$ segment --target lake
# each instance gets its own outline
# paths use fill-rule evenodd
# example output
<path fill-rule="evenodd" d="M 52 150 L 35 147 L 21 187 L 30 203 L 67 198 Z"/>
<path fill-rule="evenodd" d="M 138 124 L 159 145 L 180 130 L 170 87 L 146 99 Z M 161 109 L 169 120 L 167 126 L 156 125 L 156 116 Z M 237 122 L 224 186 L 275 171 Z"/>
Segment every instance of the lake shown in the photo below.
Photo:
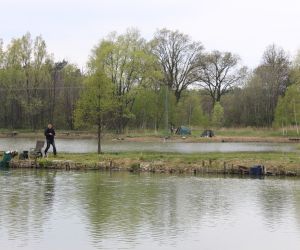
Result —
<path fill-rule="evenodd" d="M 143 152 L 147 151 L 162 152 L 196 153 L 207 152 L 281 152 L 288 152 L 297 151 L 297 144 L 293 143 L 255 143 L 251 142 L 231 143 L 214 142 L 208 143 L 196 143 L 174 142 L 146 142 L 104 141 L 102 148 L 104 152 L 119 152 L 130 151 Z M 97 152 L 97 139 L 56 139 L 56 145 L 58 152 L 81 153 Z M 0 138 L 0 150 L 4 151 L 9 150 L 16 150 L 20 151 L 27 150 L 35 146 L 36 140 L 32 138 Z M 52 146 L 49 151 L 52 152 Z"/>
<path fill-rule="evenodd" d="M 204 176 L 149 174 L 133 174 L 125 172 L 119 172 L 79 171 L 75 172 L 36 170 L 16 170 L 0 171 L 0 249 L 10 250 L 21 249 L 54 250 L 143 249 L 168 249 L 242 250 L 266 250 L 299 249 L 300 241 L 300 180 L 291 178 L 282 179 L 274 178 L 257 179 L 216 176 Z"/>

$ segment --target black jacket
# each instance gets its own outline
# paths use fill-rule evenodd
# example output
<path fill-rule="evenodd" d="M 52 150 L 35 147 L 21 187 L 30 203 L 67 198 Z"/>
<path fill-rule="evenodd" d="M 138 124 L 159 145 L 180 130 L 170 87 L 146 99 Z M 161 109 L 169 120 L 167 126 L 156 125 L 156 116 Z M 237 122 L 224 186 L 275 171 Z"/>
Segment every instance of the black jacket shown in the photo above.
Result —
<path fill-rule="evenodd" d="M 44 134 L 45 135 L 47 140 L 54 141 L 55 131 L 53 128 L 46 128 Z"/>

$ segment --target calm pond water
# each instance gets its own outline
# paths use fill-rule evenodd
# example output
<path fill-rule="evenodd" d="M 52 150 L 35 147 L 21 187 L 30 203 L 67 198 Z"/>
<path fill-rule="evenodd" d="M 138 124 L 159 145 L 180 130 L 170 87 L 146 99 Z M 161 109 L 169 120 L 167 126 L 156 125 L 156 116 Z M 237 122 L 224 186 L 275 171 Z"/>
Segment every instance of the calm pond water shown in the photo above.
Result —
<path fill-rule="evenodd" d="M 298 250 L 300 243 L 300 179 L 246 179 L 211 176 L 182 176 L 118 173 L 110 173 L 93 171 L 85 172 L 11 170 L 9 171 L 0 171 L 0 243 L 1 249 L 10 250 L 20 249 L 31 250 L 62 250 L 135 249 L 164 249 L 245 250 L 280 250 L 285 249 Z"/>
<path fill-rule="evenodd" d="M 113 142 L 103 142 L 103 152 L 139 151 L 172 152 L 192 153 L 203 152 L 264 152 L 268 151 L 286 152 L 297 151 L 297 144 L 289 143 L 248 143 L 250 142 L 242 143 L 206 143 L 164 142 L 133 142 L 119 141 Z M 59 152 L 85 153 L 97 151 L 97 141 L 94 139 L 56 139 L 56 146 Z M 27 150 L 35 146 L 36 140 L 32 138 L 0 138 L 0 150 L 4 151 L 9 150 L 19 150 L 17 151 Z M 50 152 L 52 152 L 52 148 L 50 148 Z"/>

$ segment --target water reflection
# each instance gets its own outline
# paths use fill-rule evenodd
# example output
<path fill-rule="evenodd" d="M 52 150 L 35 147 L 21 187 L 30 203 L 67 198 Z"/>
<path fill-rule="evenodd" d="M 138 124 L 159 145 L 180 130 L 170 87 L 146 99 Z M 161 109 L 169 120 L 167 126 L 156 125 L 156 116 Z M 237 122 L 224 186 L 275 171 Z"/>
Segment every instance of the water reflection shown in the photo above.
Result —
<path fill-rule="evenodd" d="M 288 201 L 292 201 L 294 197 L 291 191 L 291 186 L 287 184 L 286 180 L 272 180 L 274 181 L 269 181 L 260 186 L 260 190 L 258 199 L 259 199 L 258 203 L 261 207 L 261 210 L 263 218 L 268 218 L 264 220 L 266 224 L 271 230 L 276 230 L 281 223 L 282 225 L 282 221 L 287 219 L 285 211 L 293 211 L 293 203 Z M 288 214 L 289 217 L 293 214 Z"/>
<path fill-rule="evenodd" d="M 54 195 L 55 177 L 55 172 L 39 171 L 30 172 L 24 171 L 0 171 L 0 185 L 1 189 L 0 208 L 0 215 L 1 221 L 0 232 L 3 237 L 3 230 L 5 236 L 6 234 L 7 239 L 13 241 L 17 239 L 20 247 L 26 245 L 29 237 L 39 238 L 40 234 L 44 229 L 43 225 L 51 216 L 52 207 Z"/>
<path fill-rule="evenodd" d="M 95 171 L 85 172 L 19 171 L 0 171 L 0 244 L 2 249 L 67 249 L 200 249 L 267 249 L 278 250 L 284 249 L 295 250 L 300 242 L 300 179 L 255 179 L 225 178 L 221 176 L 175 176 L 152 174 L 104 173 Z"/>

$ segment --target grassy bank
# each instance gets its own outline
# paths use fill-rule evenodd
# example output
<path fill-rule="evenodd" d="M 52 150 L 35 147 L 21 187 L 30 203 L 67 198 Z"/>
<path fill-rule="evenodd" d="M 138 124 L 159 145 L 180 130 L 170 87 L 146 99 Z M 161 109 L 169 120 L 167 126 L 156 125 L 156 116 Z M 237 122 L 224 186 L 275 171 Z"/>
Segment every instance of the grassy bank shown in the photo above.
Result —
<path fill-rule="evenodd" d="M 255 152 L 251 153 L 207 153 L 195 154 L 159 153 L 153 152 L 141 153 L 130 152 L 126 153 L 108 153 L 99 155 L 95 154 L 61 154 L 57 157 L 53 157 L 38 159 L 36 163 L 38 167 L 45 168 L 72 169 L 95 169 L 118 170 L 161 172 L 179 173 L 184 172 L 205 172 L 210 173 L 219 172 L 238 173 L 240 166 L 246 167 L 250 167 L 254 165 L 264 165 L 270 174 L 274 174 L 288 175 L 292 173 L 294 175 L 300 175 L 300 155 L 296 153 L 275 153 L 277 152 L 268 153 L 264 152 L 260 153 Z M 22 161 L 14 160 L 14 167 L 21 167 Z M 33 167 L 35 163 L 31 162 L 27 167 Z"/>

